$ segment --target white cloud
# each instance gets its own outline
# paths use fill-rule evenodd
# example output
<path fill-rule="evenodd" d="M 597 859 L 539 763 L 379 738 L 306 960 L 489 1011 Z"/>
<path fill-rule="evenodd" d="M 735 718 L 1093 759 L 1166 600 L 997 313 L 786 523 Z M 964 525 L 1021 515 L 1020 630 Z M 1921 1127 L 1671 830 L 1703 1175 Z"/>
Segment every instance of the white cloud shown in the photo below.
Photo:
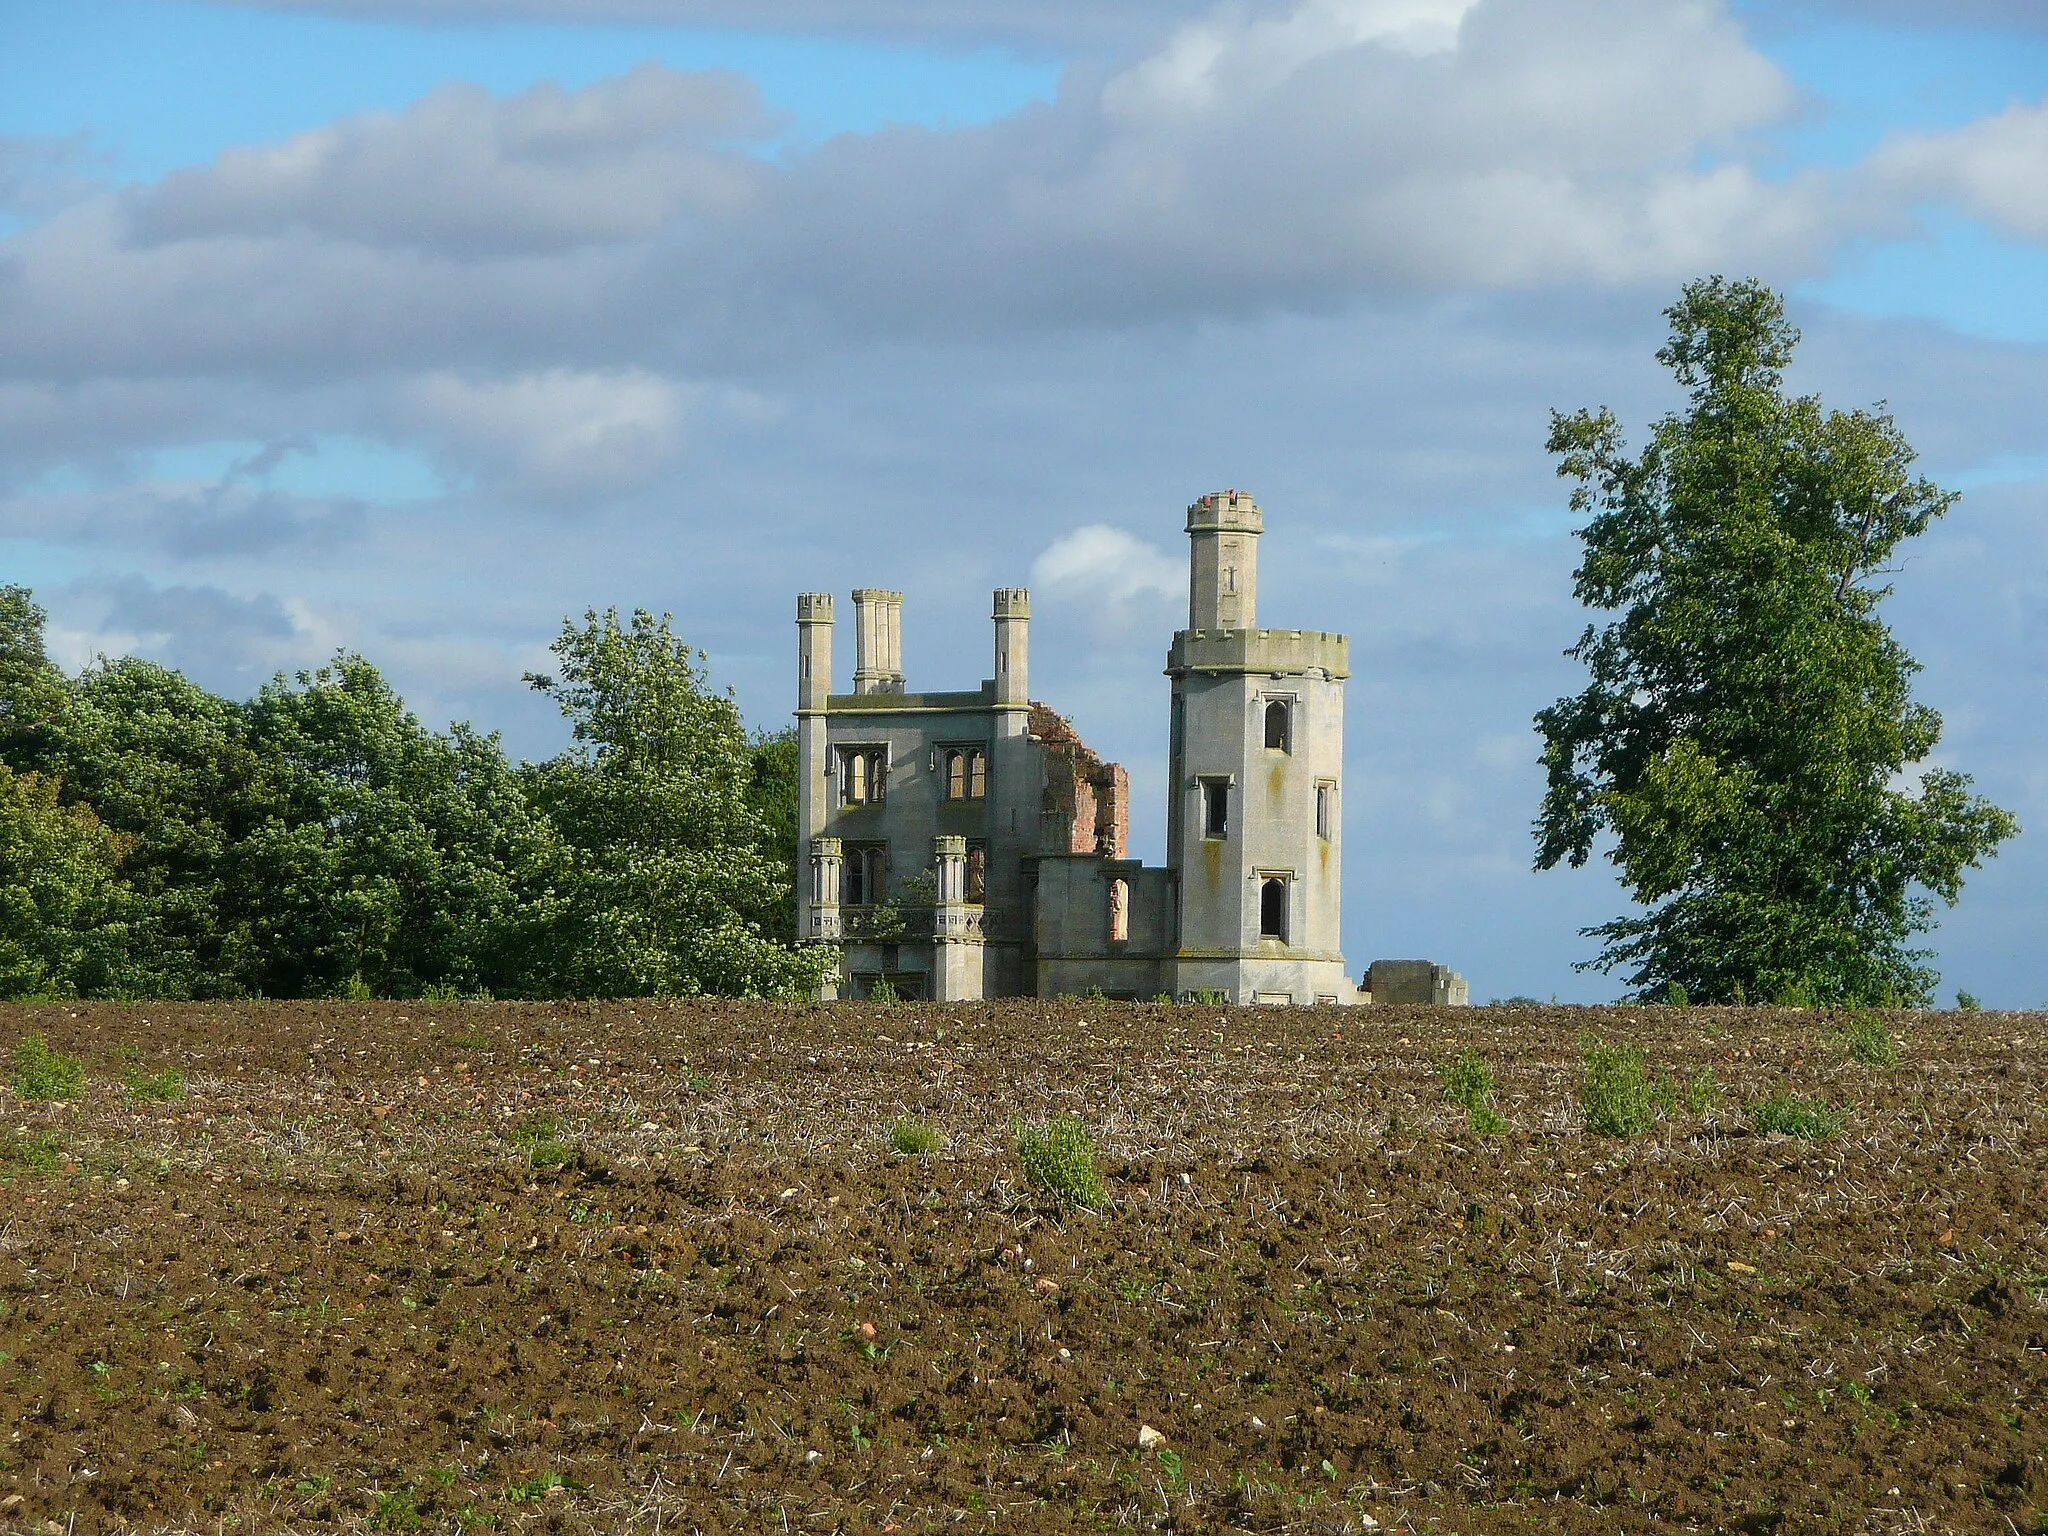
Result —
<path fill-rule="evenodd" d="M 1062 536 L 1040 554 L 1032 566 L 1032 586 L 1054 596 L 1124 603 L 1142 595 L 1173 598 L 1186 591 L 1186 564 L 1124 530 L 1105 524 L 1090 524 Z"/>
<path fill-rule="evenodd" d="M 2001 113 L 1952 130 L 1896 136 L 1880 147 L 1869 166 L 1872 177 L 1903 196 L 1951 201 L 2007 230 L 2032 239 L 2048 237 L 2048 102 L 2012 105 Z"/>
<path fill-rule="evenodd" d="M 502 378 L 473 378 L 441 372 L 417 379 L 400 392 L 402 404 L 452 463 L 499 487 L 533 500 L 571 503 L 606 498 L 642 488 L 658 475 L 682 448 L 689 413 L 704 393 L 701 387 L 678 383 L 641 370 L 587 371 L 557 369 Z"/>

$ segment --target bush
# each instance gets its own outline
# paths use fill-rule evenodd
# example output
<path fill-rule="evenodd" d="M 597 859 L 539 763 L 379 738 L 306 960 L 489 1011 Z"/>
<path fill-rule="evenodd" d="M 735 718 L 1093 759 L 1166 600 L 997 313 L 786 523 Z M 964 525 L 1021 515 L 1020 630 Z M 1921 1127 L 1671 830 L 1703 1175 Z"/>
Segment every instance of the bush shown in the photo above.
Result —
<path fill-rule="evenodd" d="M 1096 1209 L 1103 1203 L 1106 1193 L 1097 1167 L 1095 1149 L 1085 1125 L 1075 1116 L 1060 1113 L 1043 1126 L 1018 1125 L 1015 1134 L 1015 1149 L 1026 1181 L 1061 1204 Z"/>
<path fill-rule="evenodd" d="M 1647 1132 L 1655 1123 L 1656 1111 L 1652 1088 L 1646 1076 L 1642 1054 L 1636 1048 L 1612 1046 L 1596 1037 L 1583 1042 L 1581 1104 L 1587 1128 L 1597 1135 L 1627 1139 Z"/>
<path fill-rule="evenodd" d="M 1972 993 L 1959 989 L 1956 994 L 1956 1008 L 1960 1011 L 1980 1011 L 1982 1006 L 1980 1001 Z"/>
<path fill-rule="evenodd" d="M 12 1083 L 16 1093 L 25 1100 L 67 1100 L 77 1098 L 83 1090 L 85 1075 L 79 1058 L 52 1049 L 43 1035 L 34 1033 L 20 1041 L 14 1050 Z"/>
<path fill-rule="evenodd" d="M 1232 1000 L 1231 994 L 1226 991 L 1214 989 L 1196 989 L 1188 994 L 1189 1002 L 1196 1005 L 1230 1006 Z"/>
<path fill-rule="evenodd" d="M 1809 1140 L 1828 1140 L 1840 1132 L 1844 1123 L 1844 1114 L 1820 1099 L 1806 1100 L 1783 1090 L 1747 1108 L 1747 1117 L 1753 1130 L 1761 1134 L 1781 1134 Z"/>
<path fill-rule="evenodd" d="M 893 1004 L 899 1000 L 896 990 L 886 977 L 881 977 L 872 982 L 867 988 L 865 1000 L 872 1003 L 883 1004 Z"/>
<path fill-rule="evenodd" d="M 1853 1013 L 1838 1038 L 1851 1059 L 1862 1065 L 1887 1069 L 1899 1065 L 1902 1055 L 1900 1048 L 1889 1032 L 1883 1020 L 1873 1014 Z"/>
<path fill-rule="evenodd" d="M 938 1130 L 928 1123 L 914 1117 L 904 1116 L 895 1120 L 890 1127 L 889 1138 L 892 1149 L 902 1155 L 924 1155 L 936 1151 L 942 1142 Z"/>
<path fill-rule="evenodd" d="M 1467 1109 L 1472 1129 L 1479 1135 L 1497 1134 L 1506 1130 L 1509 1125 L 1494 1107 L 1495 1086 L 1490 1069 L 1482 1057 L 1468 1049 L 1453 1062 L 1442 1068 L 1441 1074 L 1446 1101 Z"/>

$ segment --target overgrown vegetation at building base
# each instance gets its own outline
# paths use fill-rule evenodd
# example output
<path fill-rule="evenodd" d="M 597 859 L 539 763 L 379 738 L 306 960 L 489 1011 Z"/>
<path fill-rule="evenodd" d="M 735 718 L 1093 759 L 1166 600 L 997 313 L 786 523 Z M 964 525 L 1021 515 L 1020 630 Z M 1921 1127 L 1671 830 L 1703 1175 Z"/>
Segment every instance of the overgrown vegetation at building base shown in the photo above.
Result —
<path fill-rule="evenodd" d="M 572 1532 L 969 1531 L 1394 1529 L 1577 1534 L 1671 1530 L 2034 1532 L 2048 1495 L 2045 1016 L 1918 1015 L 1900 1068 L 1874 1071 L 1842 1049 L 1845 1015 L 1707 1009 L 1239 1010 L 1088 1002 L 975 1006 L 274 1004 L 29 1007 L 0 1010 L 0 1054 L 34 1034 L 82 1064 L 79 1098 L 1 1101 L 0 1419 L 0 1528 L 73 1531 L 536 1530 Z M 1097 1211 L 1067 1214 L 1021 1179 L 1012 1132 L 1069 1115 L 1087 1132 L 1103 1187 Z M 1639 1053 L 1653 1121 L 1632 1138 L 1590 1133 L 1581 1103 L 1586 1034 Z M 1752 1119 L 1778 1093 L 1847 1117 L 1831 1140 L 1761 1132 Z M 1441 1073 L 1470 1053 L 1509 1128 L 1477 1137 Z M 910 1120 L 942 1137 L 936 1150 L 902 1156 L 886 1130 Z M 183 1099 L 137 1098 L 129 1073 L 183 1075 Z M 1682 1092 L 1710 1068 L 1726 1106 L 1695 1111 Z"/>

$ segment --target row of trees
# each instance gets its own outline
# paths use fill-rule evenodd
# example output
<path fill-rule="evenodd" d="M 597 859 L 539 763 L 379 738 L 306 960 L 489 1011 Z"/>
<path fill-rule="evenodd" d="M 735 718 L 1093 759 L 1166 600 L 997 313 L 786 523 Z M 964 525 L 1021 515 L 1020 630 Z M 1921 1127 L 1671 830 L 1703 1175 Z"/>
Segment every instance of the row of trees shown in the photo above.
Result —
<path fill-rule="evenodd" d="M 701 656 L 676 639 L 666 618 L 589 614 L 556 641 L 556 674 L 527 680 L 556 701 L 573 727 L 571 748 L 545 763 L 513 765 L 495 734 L 425 729 L 369 661 L 346 653 L 318 671 L 276 680 L 246 703 L 214 696 L 179 673 L 140 659 L 103 660 L 70 678 L 46 656 L 43 613 L 25 588 L 0 588 L 0 994 L 12 997 L 590 996 L 664 994 L 796 995 L 816 984 L 818 957 L 794 948 L 789 885 L 795 838 L 793 741 L 747 739 L 734 700 L 706 688 Z"/>

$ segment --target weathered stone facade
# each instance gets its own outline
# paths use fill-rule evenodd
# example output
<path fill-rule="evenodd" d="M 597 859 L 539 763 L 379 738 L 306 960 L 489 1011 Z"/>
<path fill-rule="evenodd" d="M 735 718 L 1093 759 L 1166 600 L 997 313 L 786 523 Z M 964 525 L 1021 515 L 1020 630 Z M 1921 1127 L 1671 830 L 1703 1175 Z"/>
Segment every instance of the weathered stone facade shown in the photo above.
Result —
<path fill-rule="evenodd" d="M 1167 867 L 1149 869 L 1128 857 L 1129 776 L 1091 751 L 1065 719 L 1028 695 L 1029 593 L 1012 587 L 994 593 L 994 676 L 972 692 L 907 692 L 900 643 L 902 593 L 863 588 L 853 593 L 857 653 L 852 694 L 831 693 L 834 601 L 828 593 L 799 596 L 800 840 L 811 866 L 799 874 L 799 935 L 837 948 L 841 962 L 828 995 L 864 995 L 884 979 L 897 994 L 946 1000 L 1015 995 L 1214 996 L 1240 1003 L 1355 1003 L 1371 1000 L 1348 976 L 1340 950 L 1343 685 L 1350 672 L 1345 635 L 1256 628 L 1257 548 L 1264 517 L 1247 493 L 1206 495 L 1189 508 L 1190 620 L 1167 654 L 1172 709 Z"/>

